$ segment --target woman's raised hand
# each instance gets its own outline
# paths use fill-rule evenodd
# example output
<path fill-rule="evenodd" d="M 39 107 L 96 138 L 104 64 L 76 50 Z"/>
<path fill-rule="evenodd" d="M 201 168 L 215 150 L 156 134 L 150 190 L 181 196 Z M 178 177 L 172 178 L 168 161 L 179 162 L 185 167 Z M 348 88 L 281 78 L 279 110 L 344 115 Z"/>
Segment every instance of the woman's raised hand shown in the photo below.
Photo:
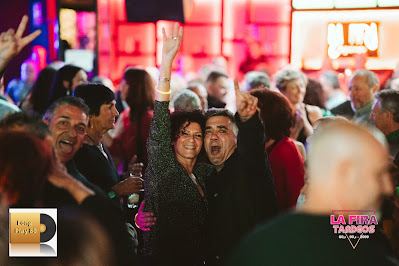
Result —
<path fill-rule="evenodd" d="M 171 91 L 170 86 L 170 80 L 172 69 L 172 64 L 173 60 L 177 53 L 180 47 L 183 35 L 183 31 L 182 27 L 179 27 L 178 23 L 173 24 L 175 25 L 171 25 L 170 30 L 169 36 L 167 36 L 164 28 L 162 28 L 163 40 L 162 60 L 160 70 L 160 82 L 158 82 L 158 86 L 156 88 L 157 92 L 154 98 L 158 101 L 170 101 L 170 95 Z"/>
<path fill-rule="evenodd" d="M 183 29 L 178 23 L 174 23 L 176 24 L 170 26 L 170 32 L 168 37 L 165 30 L 165 28 L 162 28 L 163 40 L 162 60 L 166 62 L 170 62 L 171 63 L 176 55 L 180 47 L 183 35 Z"/>

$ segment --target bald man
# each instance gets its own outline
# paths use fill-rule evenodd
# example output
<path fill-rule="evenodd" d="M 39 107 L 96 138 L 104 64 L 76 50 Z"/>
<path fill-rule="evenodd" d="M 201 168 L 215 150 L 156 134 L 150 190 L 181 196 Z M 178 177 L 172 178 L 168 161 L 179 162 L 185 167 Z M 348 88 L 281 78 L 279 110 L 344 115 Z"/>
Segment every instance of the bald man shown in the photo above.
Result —
<path fill-rule="evenodd" d="M 348 122 L 337 121 L 320 129 L 311 137 L 308 158 L 308 181 L 307 200 L 300 212 L 287 214 L 276 219 L 262 226 L 253 232 L 241 245 L 230 261 L 230 265 L 384 265 L 397 265 L 394 259 L 388 242 L 378 226 L 378 217 L 373 216 L 374 212 L 380 209 L 383 198 L 393 193 L 393 186 L 389 173 L 389 154 L 387 148 L 382 144 L 366 129 Z M 348 218 L 362 214 L 366 215 L 367 221 L 350 223 Z M 364 225 L 370 233 L 363 233 L 361 240 L 360 234 L 349 231 L 341 231 L 341 224 L 343 230 L 356 230 L 361 223 L 360 230 L 365 230 Z M 360 210 L 374 210 L 370 212 L 360 212 Z"/>

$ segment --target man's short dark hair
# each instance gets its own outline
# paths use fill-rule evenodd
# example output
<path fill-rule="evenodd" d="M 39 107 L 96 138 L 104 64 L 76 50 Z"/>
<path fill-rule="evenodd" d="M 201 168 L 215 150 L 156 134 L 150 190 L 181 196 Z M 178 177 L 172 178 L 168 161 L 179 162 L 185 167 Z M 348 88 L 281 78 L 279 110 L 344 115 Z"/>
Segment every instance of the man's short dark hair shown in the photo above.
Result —
<path fill-rule="evenodd" d="M 210 82 L 214 83 L 219 77 L 223 77 L 228 78 L 227 74 L 224 73 L 220 71 L 212 71 L 208 76 L 206 81 L 207 83 Z"/>
<path fill-rule="evenodd" d="M 5 130 L 3 131 L 11 130 L 15 129 L 19 127 L 25 128 L 28 132 L 42 140 L 44 140 L 47 136 L 51 136 L 51 133 L 47 125 L 41 120 L 26 113 L 20 112 L 12 113 L 8 115 L 0 121 L 0 130 Z"/>
<path fill-rule="evenodd" d="M 53 117 L 58 107 L 62 105 L 66 105 L 73 106 L 78 108 L 88 116 L 89 116 L 89 108 L 82 99 L 77 97 L 71 96 L 68 96 L 60 98 L 59 99 L 52 103 L 45 113 L 44 118 L 45 120 L 50 121 Z"/>
<path fill-rule="evenodd" d="M 221 116 L 229 118 L 229 119 L 232 123 L 234 126 L 234 128 L 232 128 L 235 134 L 237 135 L 238 131 L 238 129 L 234 115 L 232 112 L 226 109 L 220 108 L 210 108 L 205 114 L 206 121 L 211 118 L 214 117 Z"/>
<path fill-rule="evenodd" d="M 399 123 L 399 91 L 393 89 L 389 89 L 387 90 L 383 90 L 379 92 L 375 95 L 375 98 L 380 101 L 380 106 L 381 112 L 389 111 L 392 112 L 393 116 L 393 120 L 397 123 Z"/>
<path fill-rule="evenodd" d="M 107 87 L 101 84 L 88 83 L 90 84 L 82 84 L 76 87 L 73 95 L 82 99 L 86 103 L 90 110 L 89 114 L 92 115 L 99 116 L 100 112 L 100 109 L 103 104 L 108 104 L 114 100 L 115 100 L 115 94 Z"/>

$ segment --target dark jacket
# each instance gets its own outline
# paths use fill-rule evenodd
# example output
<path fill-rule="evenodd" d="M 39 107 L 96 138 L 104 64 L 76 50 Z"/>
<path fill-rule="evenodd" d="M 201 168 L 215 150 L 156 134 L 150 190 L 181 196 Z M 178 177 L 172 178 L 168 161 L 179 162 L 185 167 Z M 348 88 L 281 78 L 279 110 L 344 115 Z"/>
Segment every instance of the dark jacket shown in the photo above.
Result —
<path fill-rule="evenodd" d="M 207 96 L 208 106 L 209 110 L 211 108 L 225 108 L 226 105 L 227 104 L 209 95 Z"/>
<path fill-rule="evenodd" d="M 207 178 L 207 192 L 209 204 L 208 245 L 208 259 L 207 263 L 213 264 L 217 264 L 224 260 L 245 235 L 251 231 L 255 226 L 265 221 L 274 216 L 277 212 L 277 201 L 271 172 L 265 151 L 265 139 L 263 126 L 257 114 L 244 123 L 240 122 L 239 116 L 236 113 L 236 120 L 239 131 L 237 139 L 237 147 L 235 151 L 226 161 L 223 168 L 218 172 L 213 169 Z"/>
<path fill-rule="evenodd" d="M 331 109 L 331 111 L 334 115 L 338 115 L 343 116 L 349 119 L 352 119 L 355 114 L 351 106 L 351 104 L 350 100 L 348 100 L 343 103 Z"/>
<path fill-rule="evenodd" d="M 110 192 L 112 187 L 120 182 L 121 180 L 115 167 L 111 156 L 107 150 L 103 145 L 104 150 L 108 157 L 108 160 L 102 153 L 97 146 L 84 143 L 82 147 L 77 152 L 73 159 L 76 165 L 76 167 L 83 176 L 87 178 L 87 180 L 99 187 L 107 194 Z M 120 204 L 120 197 L 114 197 L 113 201 Z"/>
<path fill-rule="evenodd" d="M 388 240 L 377 224 L 375 233 L 371 234 L 364 234 L 368 239 L 358 239 L 346 238 L 352 236 L 359 237 L 359 234 L 334 234 L 334 230 L 330 222 L 330 216 L 326 215 L 309 214 L 301 213 L 290 213 L 281 216 L 259 227 L 250 234 L 241 244 L 232 257 L 227 265 L 233 266 L 272 265 L 304 265 L 308 266 L 345 265 L 399 265 L 394 257 Z"/>

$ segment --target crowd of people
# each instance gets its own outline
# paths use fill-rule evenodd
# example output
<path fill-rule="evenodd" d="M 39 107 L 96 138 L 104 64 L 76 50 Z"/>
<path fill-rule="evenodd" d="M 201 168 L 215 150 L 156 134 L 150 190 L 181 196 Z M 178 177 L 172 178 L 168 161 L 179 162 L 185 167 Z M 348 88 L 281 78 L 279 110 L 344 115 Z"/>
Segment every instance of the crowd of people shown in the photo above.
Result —
<path fill-rule="evenodd" d="M 0 250 L 0 265 L 68 264 L 101 265 L 346 265 L 354 264 L 399 265 L 399 201 L 398 197 L 399 137 L 399 93 L 394 84 L 399 77 L 393 76 L 388 85 L 382 90 L 377 75 L 372 71 L 361 69 L 354 72 L 348 82 L 349 96 L 341 89 L 337 72 L 323 71 L 318 80 L 309 78 L 304 72 L 287 66 L 271 77 L 265 71 L 255 71 L 252 62 L 244 62 L 241 68 L 247 72 L 242 83 L 220 70 L 210 70 L 205 79 L 187 80 L 185 88 L 175 87 L 172 65 L 183 40 L 183 28 L 175 24 L 167 31 L 162 29 L 163 43 L 161 66 L 156 75 L 138 67 L 127 67 L 122 76 L 120 88 L 116 90 L 110 80 L 98 76 L 90 82 L 84 69 L 71 65 L 50 65 L 39 71 L 30 58 L 21 65 L 21 78 L 9 83 L 0 98 L 0 248 L 8 244 L 8 236 L 7 209 L 11 207 L 57 207 L 58 213 L 59 257 L 44 260 L 9 258 L 5 247 Z M 379 221 L 375 231 L 353 248 L 336 235 L 330 222 L 331 216 L 362 215 L 365 210 L 374 210 Z M 37 31 L 23 37 L 28 18 L 24 16 L 16 32 L 12 29 L 0 35 L 0 76 L 4 74 L 7 64 L 26 46 L 41 33 Z M 235 99 L 235 106 L 231 106 L 231 98 Z"/>

